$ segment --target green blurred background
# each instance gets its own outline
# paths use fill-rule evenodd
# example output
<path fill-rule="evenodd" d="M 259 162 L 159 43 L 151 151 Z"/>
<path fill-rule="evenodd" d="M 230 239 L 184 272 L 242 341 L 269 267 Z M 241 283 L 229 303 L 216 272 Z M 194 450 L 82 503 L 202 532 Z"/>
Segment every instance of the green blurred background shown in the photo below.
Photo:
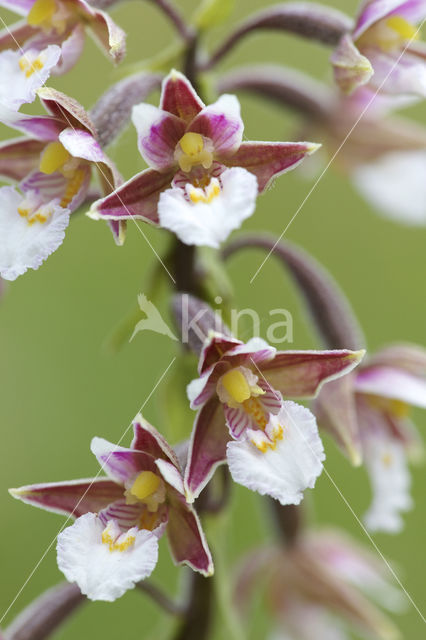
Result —
<path fill-rule="evenodd" d="M 53 540 L 65 519 L 13 501 L 6 488 L 34 482 L 89 477 L 99 471 L 88 445 L 95 434 L 116 442 L 177 352 L 175 344 L 166 337 L 143 332 L 114 356 L 105 349 L 106 338 L 135 305 L 138 292 L 146 292 L 156 260 L 146 241 L 131 223 L 125 246 L 117 249 L 106 226 L 77 214 L 69 227 L 64 244 L 37 272 L 31 271 L 10 285 L 1 303 L 0 318 L 1 387 L 0 424 L 3 436 L 0 463 L 0 501 L 3 542 L 0 546 L 0 617 L 19 593 L 2 625 L 3 629 L 26 604 L 62 577 L 56 565 Z M 349 296 L 367 335 L 371 350 L 396 339 L 424 343 L 425 321 L 425 254 L 426 230 L 402 227 L 378 216 L 337 172 L 329 169 L 285 236 L 308 250 L 331 271 Z M 92 638 L 136 640 L 161 637 L 166 616 L 141 594 L 132 591 L 113 604 L 93 603 L 87 605 L 54 637 L 58 639 Z M 294 348 L 310 348 L 316 345 L 291 284 L 271 258 L 251 286 L 248 281 L 263 258 L 262 254 L 251 252 L 233 260 L 230 267 L 238 307 L 253 307 L 266 317 L 270 308 L 286 307 L 294 316 Z M 424 488 L 422 467 L 413 468 L 413 490 L 416 506 L 405 518 L 406 526 L 401 536 L 377 535 L 373 538 L 384 555 L 390 558 L 403 584 L 421 609 L 424 592 Z M 224 61 L 222 69 L 241 63 L 279 61 L 300 68 L 323 80 L 330 79 L 329 50 L 284 35 L 271 33 L 249 37 Z M 128 34 L 128 55 L 124 65 L 159 54 L 170 42 L 174 33 L 151 2 L 135 1 L 121 4 L 110 12 Z M 234 487 L 231 519 L 225 536 L 228 565 L 237 561 L 241 553 L 272 538 L 271 524 L 259 497 L 240 487 Z M 245 230 L 269 230 L 279 235 L 311 186 L 299 172 L 282 177 L 258 202 L 257 212 L 245 225 Z M 50 82 L 90 108 L 102 92 L 120 76 L 89 40 L 83 57 L 70 75 Z M 307 499 L 313 522 L 340 526 L 371 549 L 370 542 L 325 473 Z M 247 139 L 290 139 L 298 120 L 277 108 L 252 98 L 241 98 Z M 365 471 L 352 469 L 327 438 L 327 470 L 357 515 L 363 515 L 370 498 Z M 143 413 L 173 441 L 190 431 L 191 423 L 179 425 L 179 433 L 172 433 L 166 415 L 174 374 L 173 367 L 146 405 Z M 109 151 L 126 178 L 143 168 L 132 126 Z M 396 618 L 404 638 L 412 640 L 424 637 L 423 621 L 409 602 L 405 613 Z M 163 539 L 161 557 L 152 580 L 178 588 L 180 571 L 173 567 Z M 267 4 L 258 0 L 237 0 L 232 22 Z M 167 247 L 166 233 L 144 226 L 144 233 L 160 255 Z M 251 638 L 264 638 L 268 618 L 257 614 Z M 353 14 L 357 0 L 336 0 L 328 3 Z M 217 44 L 229 28 L 229 24 L 212 31 L 209 40 Z M 181 9 L 189 16 L 200 3 L 180 0 Z M 425 106 L 412 109 L 412 116 L 425 122 Z M 215 638 L 232 637 L 226 627 L 218 625 Z M 219 531 L 209 526 L 213 547 L 218 543 Z M 419 412 L 414 416 L 420 428 L 426 421 L 425 415 Z M 163 291 L 160 307 L 167 315 L 167 299 Z M 1 13 L 10 24 L 14 18 L 10 12 Z M 123 443 L 131 441 L 129 431 Z"/>

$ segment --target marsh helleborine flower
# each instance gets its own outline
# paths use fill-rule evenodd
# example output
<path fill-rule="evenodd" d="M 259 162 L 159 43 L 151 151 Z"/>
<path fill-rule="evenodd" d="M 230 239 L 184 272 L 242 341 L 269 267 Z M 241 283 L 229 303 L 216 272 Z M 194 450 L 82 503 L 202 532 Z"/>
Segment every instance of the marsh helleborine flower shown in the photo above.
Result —
<path fill-rule="evenodd" d="M 426 16 L 426 0 L 367 0 L 362 3 L 361 9 L 352 34 L 344 35 L 331 59 L 334 67 L 335 79 L 344 92 L 350 93 L 360 86 L 369 83 L 376 89 L 393 94 L 414 94 L 426 98 L 426 46 L 418 40 L 418 29 L 416 25 L 422 22 Z"/>
<path fill-rule="evenodd" d="M 0 237 L 0 275 L 6 279 L 13 280 L 30 268 L 36 269 L 62 242 L 70 213 L 76 210 L 85 199 L 89 189 L 93 166 L 98 174 L 102 188 L 105 193 L 112 189 L 120 179 L 112 163 L 102 150 L 97 140 L 97 134 L 86 111 L 74 100 L 57 91 L 45 87 L 37 91 L 49 115 L 31 116 L 0 108 L 0 119 L 13 127 L 30 135 L 6 141 L 0 145 L 0 175 L 19 182 L 20 193 L 11 187 L 0 187 L 0 195 L 3 205 L 0 218 L 2 233 Z M 120 223 L 113 223 L 112 229 L 116 239 L 120 241 Z"/>
<path fill-rule="evenodd" d="M 272 496 L 284 504 L 299 504 L 305 489 L 313 486 L 322 469 L 324 454 L 315 419 L 309 410 L 293 402 L 284 401 L 282 397 L 313 397 L 325 381 L 345 374 L 358 364 L 364 353 L 345 350 L 327 351 L 278 351 L 259 338 L 254 338 L 247 343 L 213 332 L 202 350 L 199 366 L 200 377 L 189 384 L 188 393 L 192 408 L 199 410 L 194 424 L 185 476 L 185 483 L 188 500 L 194 500 L 211 477 L 217 465 L 227 461 L 234 480 L 250 489 Z"/>
<path fill-rule="evenodd" d="M 75 517 L 75 523 L 59 534 L 57 547 L 58 565 L 70 582 L 76 582 L 83 593 L 91 599 L 113 601 L 149 575 L 156 565 L 158 553 L 158 539 L 166 530 L 172 555 L 176 564 L 185 564 L 207 576 L 213 574 L 213 563 L 197 515 L 185 499 L 181 466 L 176 456 L 159 432 L 139 415 L 134 420 L 134 437 L 130 448 L 119 447 L 101 438 L 93 438 L 91 448 L 108 477 L 57 483 L 32 485 L 10 490 L 13 496 L 29 504 Z"/>
<path fill-rule="evenodd" d="M 48 45 L 59 45 L 61 49 L 61 59 L 55 68 L 54 73 L 65 73 L 77 62 L 83 50 L 86 29 L 91 33 L 99 45 L 115 62 L 119 62 L 125 54 L 125 34 L 113 21 L 107 13 L 94 8 L 88 3 L 83 0 L 0 0 L 0 6 L 11 10 L 23 16 L 24 20 L 0 32 L 0 50 L 11 49 L 20 49 L 22 53 L 26 54 L 28 50 L 41 53 Z M 35 59 L 37 65 L 42 64 L 42 57 Z"/>
<path fill-rule="evenodd" d="M 186 244 L 216 247 L 254 211 L 257 194 L 263 192 L 273 177 L 295 167 L 306 155 L 315 151 L 318 145 L 306 143 L 242 142 L 243 126 L 238 99 L 231 95 L 223 95 L 213 104 L 205 106 L 185 77 L 177 71 L 173 71 L 163 82 L 160 109 L 146 103 L 134 106 L 132 119 L 137 130 L 139 151 L 150 168 L 136 175 L 109 196 L 94 203 L 89 215 L 96 219 L 122 220 L 136 218 L 171 230 Z"/>
<path fill-rule="evenodd" d="M 410 478 L 406 460 L 407 453 L 420 447 L 415 429 L 409 420 L 410 405 L 426 409 L 426 352 L 424 348 L 411 345 L 394 345 L 383 349 L 371 357 L 355 371 L 341 381 L 337 380 L 326 384 L 315 401 L 313 408 L 320 425 L 331 433 L 344 450 L 351 452 L 358 451 L 357 460 L 352 457 L 354 461 L 359 463 L 364 459 L 370 477 L 373 493 L 372 503 L 364 519 L 369 529 L 397 532 L 403 527 L 401 512 L 407 511 L 412 505 L 410 494 Z"/>

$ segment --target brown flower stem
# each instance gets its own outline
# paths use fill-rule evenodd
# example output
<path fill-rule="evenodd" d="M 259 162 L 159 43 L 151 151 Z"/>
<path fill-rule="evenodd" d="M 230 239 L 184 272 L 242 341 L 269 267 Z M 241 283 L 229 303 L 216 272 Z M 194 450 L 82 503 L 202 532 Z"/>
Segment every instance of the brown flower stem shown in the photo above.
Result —
<path fill-rule="evenodd" d="M 212 624 L 214 586 L 212 577 L 206 578 L 198 573 L 192 572 L 189 574 L 190 582 L 188 604 L 186 611 L 185 619 L 179 627 L 172 640 L 206 640 L 210 635 Z"/>
<path fill-rule="evenodd" d="M 279 537 L 286 547 L 289 547 L 294 545 L 303 526 L 303 511 L 301 506 L 297 505 L 288 505 L 284 506 L 274 499 L 269 499 L 269 503 L 274 517 Z"/>

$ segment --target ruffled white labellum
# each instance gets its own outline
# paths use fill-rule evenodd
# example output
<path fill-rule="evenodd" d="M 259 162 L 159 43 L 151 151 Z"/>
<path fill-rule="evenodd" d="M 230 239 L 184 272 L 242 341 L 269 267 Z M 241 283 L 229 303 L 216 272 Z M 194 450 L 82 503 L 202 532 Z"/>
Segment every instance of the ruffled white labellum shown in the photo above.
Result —
<path fill-rule="evenodd" d="M 303 491 L 307 488 L 313 488 L 317 477 L 321 474 L 325 457 L 315 418 L 309 410 L 293 402 L 285 401 L 278 415 L 270 415 L 265 431 L 248 429 L 244 440 L 230 442 L 227 446 L 227 456 L 229 468 L 234 481 L 263 495 L 269 495 L 283 504 L 299 504 L 303 497 Z"/>
<path fill-rule="evenodd" d="M 254 211 L 257 194 L 257 180 L 255 176 L 242 168 L 227 169 L 221 174 L 219 179 L 212 177 L 206 187 L 200 188 L 188 182 L 184 189 L 176 187 L 167 190 L 161 194 L 158 207 L 159 218 L 161 226 L 174 232 L 182 242 L 189 245 L 208 246 L 216 248 L 223 242 L 234 229 L 239 228 L 243 220 L 251 216 Z"/>
<path fill-rule="evenodd" d="M 39 51 L 35 49 L 30 49 L 24 52 L 9 50 L 0 53 L 0 103 L 11 110 L 18 110 L 22 104 L 34 102 L 37 89 L 44 85 L 50 74 L 51 69 L 56 66 L 61 55 L 61 48 L 55 45 L 49 45 L 46 49 Z"/>
<path fill-rule="evenodd" d="M 95 513 L 87 513 L 77 519 L 73 525 L 67 528 L 58 536 L 57 555 L 59 569 L 63 572 L 68 581 L 77 583 L 82 593 L 92 600 L 113 601 L 135 586 L 137 582 L 149 576 L 156 565 L 158 557 L 158 539 L 152 532 L 134 527 L 123 534 L 114 521 L 110 521 L 105 528 Z"/>
<path fill-rule="evenodd" d="M 43 261 L 61 245 L 65 235 L 65 230 L 69 223 L 70 211 L 57 205 L 57 200 L 46 204 L 42 204 L 35 192 L 28 192 L 24 198 L 14 187 L 1 187 L 0 192 L 0 275 L 7 280 L 14 280 L 29 268 L 35 269 L 39 268 Z"/>
<path fill-rule="evenodd" d="M 356 169 L 353 175 L 353 179 L 356 186 L 366 199 L 375 207 L 386 216 L 399 222 L 414 225 L 426 225 L 426 151 L 413 151 L 387 154 L 380 159 Z"/>
<path fill-rule="evenodd" d="M 365 460 L 370 477 L 373 493 L 373 500 L 364 518 L 367 528 L 372 531 L 378 530 L 393 533 L 399 532 L 404 525 L 400 514 L 412 508 L 412 500 L 410 494 L 410 477 L 407 465 L 405 453 L 401 443 L 386 438 L 370 436 L 365 444 Z"/>

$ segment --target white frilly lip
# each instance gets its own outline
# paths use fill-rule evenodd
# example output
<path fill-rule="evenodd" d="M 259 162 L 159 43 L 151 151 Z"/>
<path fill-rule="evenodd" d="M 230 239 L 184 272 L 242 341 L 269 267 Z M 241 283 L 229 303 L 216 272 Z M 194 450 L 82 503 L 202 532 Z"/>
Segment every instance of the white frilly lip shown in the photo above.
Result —
<path fill-rule="evenodd" d="M 409 225 L 426 225 L 426 151 L 408 151 L 387 154 L 371 163 L 365 164 L 355 170 L 352 176 L 355 186 L 368 201 L 383 215 L 395 221 Z"/>
<path fill-rule="evenodd" d="M 77 583 L 82 593 L 92 600 L 113 601 L 121 596 L 128 590 L 133 588 L 137 582 L 146 578 L 150 575 L 156 565 L 158 557 L 158 539 L 151 531 L 134 529 L 129 530 L 128 535 L 134 536 L 134 542 L 126 550 L 110 550 L 108 544 L 102 543 L 102 533 L 105 527 L 95 513 L 87 513 L 77 519 L 73 525 L 67 528 L 58 535 L 57 554 L 58 567 L 64 574 L 68 581 Z"/>
<path fill-rule="evenodd" d="M 43 86 L 49 77 L 52 69 L 56 66 L 61 55 L 61 48 L 55 45 L 50 45 L 41 51 L 30 49 L 24 52 L 7 50 L 0 53 L 0 74 L 1 78 L 0 89 L 0 103 L 9 109 L 17 111 L 25 103 L 30 103 L 35 100 L 37 89 Z"/>
<path fill-rule="evenodd" d="M 386 437 L 371 435 L 366 440 L 364 450 L 365 461 L 370 478 L 373 494 L 372 502 L 363 520 L 370 531 L 382 531 L 390 533 L 398 533 L 403 527 L 402 513 L 409 510 L 412 506 L 412 499 L 410 495 L 410 488 L 411 480 L 407 464 L 405 451 L 401 443 Z"/>
<path fill-rule="evenodd" d="M 229 442 L 227 446 L 227 458 L 230 471 L 234 481 L 263 495 L 270 495 L 284 505 L 301 503 L 305 489 L 314 487 L 317 478 L 322 472 L 325 455 L 314 415 L 306 408 L 293 402 L 285 401 L 278 415 L 271 418 L 283 427 L 283 438 L 277 440 L 275 449 L 269 448 L 263 453 L 248 440 Z"/>
<path fill-rule="evenodd" d="M 53 201 L 43 206 L 42 211 L 48 214 L 48 220 L 43 223 L 36 221 L 30 225 L 27 219 L 19 214 L 18 209 L 23 203 L 24 197 L 14 187 L 1 187 L 0 192 L 0 276 L 7 280 L 14 280 L 29 269 L 38 269 L 46 258 L 59 248 L 63 241 L 66 229 L 69 223 L 70 211 L 61 207 Z"/>
<path fill-rule="evenodd" d="M 240 227 L 242 222 L 253 214 L 258 190 L 256 177 L 245 169 L 235 167 L 224 171 L 220 176 L 221 186 L 221 191 L 210 203 L 202 202 L 193 203 L 186 197 L 183 189 L 176 187 L 167 190 L 161 194 L 158 207 L 160 225 L 175 233 L 182 242 L 189 245 L 207 246 L 218 248 L 227 238 L 232 231 Z"/>

